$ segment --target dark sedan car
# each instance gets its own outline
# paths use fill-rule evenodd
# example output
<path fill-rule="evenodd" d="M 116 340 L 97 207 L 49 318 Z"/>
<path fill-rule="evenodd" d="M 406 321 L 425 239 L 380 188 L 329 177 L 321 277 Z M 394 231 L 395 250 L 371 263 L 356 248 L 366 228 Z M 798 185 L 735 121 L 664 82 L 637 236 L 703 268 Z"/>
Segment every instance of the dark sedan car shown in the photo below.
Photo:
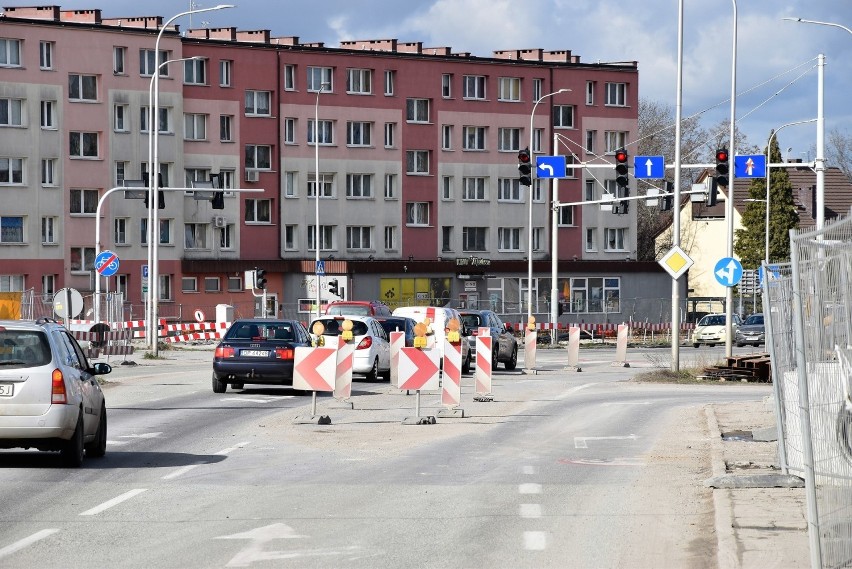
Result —
<path fill-rule="evenodd" d="M 291 320 L 263 319 L 236 320 L 225 334 L 215 350 L 213 364 L 212 387 L 214 393 L 224 393 L 228 385 L 235 389 L 242 389 L 245 384 L 284 385 L 292 385 L 295 347 L 311 347 L 311 338 L 304 326 L 299 321 Z"/>
<path fill-rule="evenodd" d="M 737 329 L 735 333 L 735 344 L 739 347 L 750 344 L 756 347 L 765 343 L 765 336 L 764 315 L 760 313 L 749 315 L 746 319 Z"/>
<path fill-rule="evenodd" d="M 405 347 L 413 347 L 415 334 L 414 329 L 416 324 L 415 320 L 409 317 L 403 317 L 393 316 L 385 317 L 375 317 L 386 331 L 389 337 L 391 332 L 398 331 L 405 333 Z"/>
<path fill-rule="evenodd" d="M 517 365 L 518 344 L 513 332 L 512 326 L 502 321 L 497 314 L 489 310 L 459 310 L 463 322 L 471 334 L 468 338 L 471 346 L 471 352 L 475 358 L 476 349 L 475 344 L 476 336 L 480 327 L 486 327 L 491 329 L 492 345 L 492 369 L 496 369 L 499 362 L 503 363 L 506 370 L 514 370 Z"/>

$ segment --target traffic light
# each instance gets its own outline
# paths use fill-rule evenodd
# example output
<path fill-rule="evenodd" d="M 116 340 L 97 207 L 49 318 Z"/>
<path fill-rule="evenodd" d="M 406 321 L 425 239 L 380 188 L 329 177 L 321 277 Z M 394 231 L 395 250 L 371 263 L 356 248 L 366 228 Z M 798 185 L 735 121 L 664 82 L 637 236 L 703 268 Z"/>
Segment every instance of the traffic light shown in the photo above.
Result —
<path fill-rule="evenodd" d="M 256 288 L 261 289 L 266 289 L 267 280 L 265 277 L 266 271 L 262 269 L 255 269 L 255 284 Z"/>
<path fill-rule="evenodd" d="M 520 184 L 526 186 L 531 186 L 532 182 L 531 169 L 531 159 L 529 147 L 528 147 L 518 152 L 518 160 L 519 162 L 518 169 L 520 173 Z"/>
<path fill-rule="evenodd" d="M 729 159 L 728 150 L 725 148 L 720 148 L 715 152 L 716 168 L 716 180 L 719 186 L 725 187 L 727 188 L 729 184 Z"/>
<path fill-rule="evenodd" d="M 718 185 L 719 183 L 716 177 L 710 179 L 710 186 L 707 197 L 706 202 L 706 206 L 714 206 L 717 204 L 718 194 Z"/>
<path fill-rule="evenodd" d="M 336 279 L 331 279 L 328 284 L 328 289 L 329 293 L 336 296 L 341 296 L 339 295 L 338 280 Z"/>
<path fill-rule="evenodd" d="M 164 193 L 162 190 L 158 190 L 157 195 L 157 199 L 158 209 L 165 209 L 165 202 Z M 143 180 L 146 187 L 149 187 L 149 177 L 147 173 L 142 173 Z M 147 191 L 144 198 L 144 204 L 147 209 L 149 206 L 149 196 Z M 162 187 L 162 174 L 158 174 L 158 187 Z"/>
<path fill-rule="evenodd" d="M 667 195 L 660 198 L 660 211 L 669 211 L 673 209 L 674 195 Z M 669 181 L 664 181 L 663 186 L 663 192 L 667 194 L 671 194 L 674 190 L 674 186 L 673 182 Z"/>
<path fill-rule="evenodd" d="M 621 188 L 626 188 L 629 182 L 628 171 L 628 155 L 625 149 L 622 148 L 616 151 L 615 155 L 616 163 L 616 175 L 617 173 L 616 182 L 617 186 Z"/>

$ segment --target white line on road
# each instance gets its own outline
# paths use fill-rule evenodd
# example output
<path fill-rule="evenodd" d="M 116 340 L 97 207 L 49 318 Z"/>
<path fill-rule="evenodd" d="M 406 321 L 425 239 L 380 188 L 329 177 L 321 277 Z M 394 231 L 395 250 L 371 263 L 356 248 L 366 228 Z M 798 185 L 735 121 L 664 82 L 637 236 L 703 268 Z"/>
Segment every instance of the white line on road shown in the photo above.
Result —
<path fill-rule="evenodd" d="M 535 467 L 531 465 L 527 465 L 523 467 L 523 473 L 527 475 L 530 475 L 535 474 Z"/>
<path fill-rule="evenodd" d="M 523 483 L 525 484 L 520 484 L 518 489 L 520 494 L 540 494 L 542 490 L 542 485 L 535 483 Z"/>
<path fill-rule="evenodd" d="M 541 504 L 520 504 L 520 508 L 519 513 L 522 518 L 532 519 L 536 519 L 542 516 Z"/>
<path fill-rule="evenodd" d="M 544 532 L 538 531 L 524 531 L 524 546 L 526 550 L 534 550 L 538 551 L 546 549 L 546 536 Z"/>
<path fill-rule="evenodd" d="M 574 387 L 557 397 L 557 399 L 564 399 L 582 390 L 596 385 L 595 383 L 589 383 Z"/>
<path fill-rule="evenodd" d="M 575 448 L 579 449 L 582 448 L 588 448 L 587 442 L 591 440 L 636 440 L 638 437 L 634 434 L 624 436 L 600 436 L 578 437 L 574 437 Z"/>
<path fill-rule="evenodd" d="M 162 476 L 162 479 L 166 480 L 175 478 L 184 474 L 203 464 L 202 463 L 187 465 L 169 474 Z"/>
<path fill-rule="evenodd" d="M 277 400 L 275 399 L 254 399 L 248 398 L 231 397 L 227 398 L 222 398 L 221 401 L 233 401 L 251 403 L 267 403 Z"/>
<path fill-rule="evenodd" d="M 250 443 L 248 442 L 241 442 L 234 446 L 235 447 L 230 447 L 214 453 L 216 455 L 225 455 L 236 450 L 243 448 Z"/>
<path fill-rule="evenodd" d="M 85 516 L 89 516 L 96 515 L 135 496 L 147 490 L 145 489 L 134 489 L 119 496 L 81 513 L 78 515 Z"/>
<path fill-rule="evenodd" d="M 601 405 L 604 406 L 627 405 L 651 405 L 652 401 L 637 401 L 633 402 L 629 401 L 620 401 L 618 402 L 606 402 Z"/>
<path fill-rule="evenodd" d="M 10 545 L 0 549 L 0 558 L 10 555 L 40 540 L 60 531 L 59 529 L 45 529 Z"/>

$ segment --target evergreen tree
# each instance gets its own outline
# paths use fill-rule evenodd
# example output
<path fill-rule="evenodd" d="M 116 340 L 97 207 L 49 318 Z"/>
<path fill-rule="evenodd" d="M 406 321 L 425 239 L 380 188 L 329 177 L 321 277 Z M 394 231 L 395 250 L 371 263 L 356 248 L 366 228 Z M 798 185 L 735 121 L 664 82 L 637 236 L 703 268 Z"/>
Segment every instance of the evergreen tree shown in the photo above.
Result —
<path fill-rule="evenodd" d="M 799 219 L 793 200 L 792 188 L 786 168 L 771 168 L 769 190 L 769 234 L 770 244 L 768 261 L 781 262 L 789 261 L 790 253 L 789 230 L 798 226 Z M 765 255 L 766 221 L 766 182 L 765 178 L 755 178 L 749 186 L 749 198 L 762 201 L 747 202 L 741 219 L 742 228 L 735 231 L 734 251 L 739 257 L 745 269 L 755 269 L 759 267 Z M 776 137 L 769 135 L 772 141 L 768 154 L 768 163 L 782 163 L 781 152 Z"/>

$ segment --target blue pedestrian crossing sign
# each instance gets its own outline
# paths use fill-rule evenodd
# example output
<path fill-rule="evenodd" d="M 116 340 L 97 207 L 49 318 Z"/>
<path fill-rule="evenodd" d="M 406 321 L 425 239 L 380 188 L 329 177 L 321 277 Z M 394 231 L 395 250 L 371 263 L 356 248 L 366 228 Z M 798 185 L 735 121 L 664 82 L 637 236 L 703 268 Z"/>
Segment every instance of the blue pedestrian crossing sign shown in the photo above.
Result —
<path fill-rule="evenodd" d="M 324 262 L 323 260 L 320 260 L 316 262 L 316 275 L 325 275 L 325 271 Z"/>
<path fill-rule="evenodd" d="M 538 156 L 536 159 L 536 174 L 538 178 L 566 178 L 566 160 L 565 156 Z"/>
<path fill-rule="evenodd" d="M 753 155 L 735 156 L 735 178 L 762 178 L 766 176 L 766 156 L 761 154 Z"/>
<path fill-rule="evenodd" d="M 665 162 L 663 156 L 634 156 L 634 177 L 638 179 L 663 179 L 665 176 Z"/>
<path fill-rule="evenodd" d="M 717 282 L 723 286 L 730 287 L 736 286 L 742 278 L 743 274 L 743 268 L 741 263 L 736 259 L 732 257 L 724 257 L 718 261 L 714 268 L 714 275 Z"/>

